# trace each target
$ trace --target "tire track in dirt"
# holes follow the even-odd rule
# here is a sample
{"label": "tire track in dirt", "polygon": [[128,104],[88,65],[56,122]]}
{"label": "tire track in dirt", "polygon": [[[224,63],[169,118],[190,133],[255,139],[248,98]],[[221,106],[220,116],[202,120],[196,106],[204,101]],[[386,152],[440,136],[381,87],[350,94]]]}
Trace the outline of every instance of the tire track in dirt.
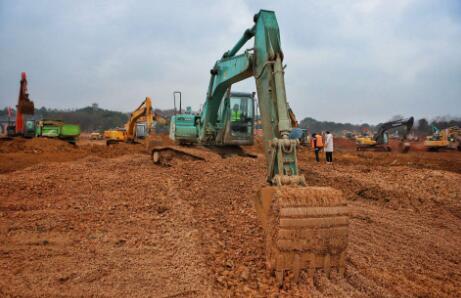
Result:
{"label": "tire track in dirt", "polygon": [[[306,175],[308,183],[315,185],[331,185],[342,190],[350,201],[352,212],[347,280],[356,288],[364,291],[370,296],[426,296],[449,297],[461,295],[458,285],[461,281],[461,272],[459,250],[461,246],[460,218],[452,211],[459,207],[461,186],[455,181],[460,181],[460,174],[422,169],[417,170],[404,167],[390,168],[377,167],[357,170],[356,167],[339,165],[331,166],[313,164],[308,162],[302,162],[301,169]],[[369,196],[359,195],[362,189],[370,190]]]}

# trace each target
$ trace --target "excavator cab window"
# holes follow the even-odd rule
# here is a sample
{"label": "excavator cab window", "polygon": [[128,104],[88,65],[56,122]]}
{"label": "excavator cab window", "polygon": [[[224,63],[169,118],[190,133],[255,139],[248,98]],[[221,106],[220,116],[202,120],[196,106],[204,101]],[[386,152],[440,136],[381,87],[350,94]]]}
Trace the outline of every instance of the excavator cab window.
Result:
{"label": "excavator cab window", "polygon": [[253,128],[254,112],[254,107],[253,98],[249,97],[231,97],[230,99],[231,127],[232,135],[246,134],[251,132]]}
{"label": "excavator cab window", "polygon": [[383,135],[383,144],[388,144],[389,142],[389,136],[387,132],[386,131]]}

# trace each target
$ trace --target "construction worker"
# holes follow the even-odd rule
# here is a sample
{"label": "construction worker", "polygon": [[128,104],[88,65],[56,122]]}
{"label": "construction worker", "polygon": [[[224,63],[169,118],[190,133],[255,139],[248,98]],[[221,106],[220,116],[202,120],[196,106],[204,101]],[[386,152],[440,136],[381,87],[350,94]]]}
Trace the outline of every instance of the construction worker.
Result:
{"label": "construction worker", "polygon": [[311,144],[312,148],[314,149],[315,157],[316,161],[318,162],[320,161],[319,157],[319,153],[320,151],[323,147],[323,140],[321,135],[319,134],[314,133],[313,135],[312,133]]}
{"label": "construction worker", "polygon": [[231,121],[234,122],[239,122],[241,119],[241,115],[240,111],[239,106],[238,104],[234,104],[233,109],[231,115]]}
{"label": "construction worker", "polygon": [[317,147],[319,148],[319,152],[323,150],[324,146],[324,141],[323,132],[322,134],[318,133],[316,134],[317,142]]}
{"label": "construction worker", "polygon": [[325,147],[325,151],[326,159],[327,164],[331,164],[333,161],[333,136],[328,130],[326,133]]}

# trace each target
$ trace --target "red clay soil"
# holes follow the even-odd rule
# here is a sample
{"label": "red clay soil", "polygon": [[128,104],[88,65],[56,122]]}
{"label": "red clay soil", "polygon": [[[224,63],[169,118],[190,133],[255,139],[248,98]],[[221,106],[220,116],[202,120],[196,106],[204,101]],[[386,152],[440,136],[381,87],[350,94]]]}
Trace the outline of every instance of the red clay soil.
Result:
{"label": "red clay soil", "polygon": [[122,143],[113,145],[107,147],[104,141],[94,141],[90,142],[86,140],[78,143],[77,146],[70,144],[62,140],[41,138],[28,139],[18,138],[11,140],[0,139],[0,173],[12,172],[21,169],[43,162],[63,162],[77,160],[89,155],[94,155],[105,158],[111,158],[127,154],[140,153],[145,152],[145,147],[140,144],[126,144]]}
{"label": "red clay soil", "polygon": [[[0,174],[1,195],[0,212],[0,296],[101,296],[206,297],[250,296],[259,297],[277,296],[326,297],[461,297],[461,174],[444,163],[435,163],[433,155],[385,153],[366,153],[358,155],[353,150],[336,153],[334,166],[312,162],[312,151],[303,148],[300,152],[300,168],[310,185],[328,185],[342,190],[351,208],[350,235],[345,277],[341,279],[334,275],[329,280],[320,271],[312,282],[288,283],[280,290],[275,285],[275,278],[269,275],[265,268],[263,232],[258,223],[251,199],[265,182],[265,161],[261,156],[256,159],[236,156],[224,159],[210,150],[207,161],[183,161],[172,167],[162,167],[151,164],[149,155],[129,152],[110,158],[101,157],[104,153],[87,151],[81,159],[64,162],[41,162],[25,168]],[[458,160],[454,155],[437,155],[439,159],[450,158]],[[43,153],[23,153],[40,157]],[[113,150],[102,145],[98,150]]]}

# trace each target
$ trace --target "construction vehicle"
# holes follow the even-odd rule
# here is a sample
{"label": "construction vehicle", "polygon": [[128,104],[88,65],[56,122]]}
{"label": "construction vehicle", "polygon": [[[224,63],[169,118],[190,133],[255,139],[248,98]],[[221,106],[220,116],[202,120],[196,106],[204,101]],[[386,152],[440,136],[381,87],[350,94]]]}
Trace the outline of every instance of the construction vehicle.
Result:
{"label": "construction vehicle", "polygon": [[92,132],[91,134],[90,132],[89,139],[92,140],[102,140],[103,138],[103,134],[102,134],[99,132]]}
{"label": "construction vehicle", "polygon": [[[186,112],[181,114],[176,114],[171,118],[170,133],[170,138],[177,143],[183,145],[199,144],[210,146],[242,146],[253,145],[254,141],[254,128],[259,124],[262,128],[260,116],[256,121],[255,110],[255,93],[231,92],[229,87],[224,98],[220,104],[216,115],[214,133],[216,136],[208,137],[204,139],[199,138],[201,128],[198,124],[202,116],[208,114],[206,102],[203,109],[201,115],[194,115],[189,107],[186,108]],[[292,110],[288,106],[288,111],[292,127],[296,129],[296,133],[291,134],[296,138],[303,139],[307,130],[298,128],[298,122]],[[175,91],[173,95],[175,111],[176,113],[176,99],[175,94],[179,94],[179,106],[181,111],[181,92]],[[177,151],[182,150],[177,148]]]}
{"label": "construction vehicle", "polygon": [[461,130],[459,127],[455,126],[440,130],[437,127],[433,126],[433,133],[431,136],[427,136],[424,142],[425,148],[429,151],[437,151],[447,149],[456,149],[461,151]]}
{"label": "construction vehicle", "polygon": [[35,136],[38,137],[55,138],[59,139],[64,140],[72,144],[76,144],[76,142],[80,134],[80,126],[76,124],[67,124],[62,121],[58,120],[51,120],[43,119],[45,120],[40,120],[36,122],[35,129]]}
{"label": "construction vehicle", "polygon": [[289,136],[291,140],[292,139],[296,139],[299,140],[300,145],[303,146],[308,146],[309,142],[308,129],[299,127],[299,124],[294,113],[290,107],[289,106],[288,110],[292,127],[293,128]]}
{"label": "construction vehicle", "polygon": [[[26,119],[28,115],[34,115],[35,108],[34,107],[34,103],[29,97],[28,84],[26,72],[22,72],[21,75],[20,85],[17,108],[16,111],[16,118],[14,127],[9,126],[7,130],[9,137],[19,136],[28,137],[34,137],[34,128],[35,130],[34,120]],[[9,109],[9,115],[11,112]]]}
{"label": "construction vehicle", "polygon": [[126,129],[124,128],[118,127],[113,129],[104,131],[103,136],[105,140],[106,138],[106,144],[108,145],[115,144],[121,142],[125,142],[127,138],[126,137]]}
{"label": "construction vehicle", "polygon": [[293,127],[293,128],[289,136],[291,140],[292,139],[297,139],[299,142],[301,146],[307,146],[309,145],[309,141],[308,130],[297,127]]}
{"label": "construction vehicle", "polygon": [[196,115],[190,112],[174,115],[171,120],[170,129],[170,138],[179,144],[188,144],[223,145],[231,146],[232,145],[253,145],[254,103],[255,99],[253,93],[244,93],[226,92],[225,98],[217,108],[216,115],[213,120],[213,127],[214,131],[210,134],[202,138],[202,134],[204,126],[198,124],[209,114],[208,110],[210,107],[206,103],[203,108],[201,115]]}
{"label": "construction vehicle", "polygon": [[150,97],[146,97],[146,98],[140,105],[140,106],[131,113],[127,123],[126,123],[124,128],[118,128],[110,130],[106,130],[104,133],[104,137],[107,145],[114,144],[121,142],[130,143],[137,143],[141,139],[145,138],[150,132],[154,118],[154,115],[152,111],[152,103]]}
{"label": "construction vehicle", "polygon": [[393,129],[400,127],[406,127],[405,132],[401,140],[401,152],[408,152],[410,148],[410,143],[406,139],[407,135],[413,127],[414,119],[415,118],[411,117],[406,119],[402,119],[386,122],[379,126],[377,133],[372,136],[366,136],[356,137],[356,146],[357,151],[364,151],[368,150],[379,151],[391,151],[391,147],[389,145],[389,137],[387,133],[388,130]]}
{"label": "construction vehicle", "polygon": [[[284,56],[281,48],[279,30],[274,11],[261,10],[254,18],[255,25],[246,31],[239,41],[217,61],[212,70],[205,103],[201,115],[192,115],[184,124],[185,129],[180,132],[176,126],[175,136],[191,135],[191,140],[200,145],[219,145],[224,146],[251,142],[250,135],[252,134],[254,97],[250,94],[234,93],[229,91],[233,84],[251,77],[255,77],[263,135],[263,140],[267,165],[267,181],[269,185],[261,189],[254,201],[257,213],[266,235],[266,266],[274,274],[280,287],[284,281],[284,273],[288,270],[293,272],[293,276],[296,280],[303,269],[308,269],[308,275],[312,275],[317,268],[323,268],[327,275],[332,267],[338,269],[340,276],[345,270],[345,251],[348,244],[348,230],[349,218],[346,203],[341,192],[329,187],[307,187],[304,176],[299,173],[297,158],[298,140],[288,139],[292,129],[285,89],[283,60]],[[163,151],[168,153],[168,149],[155,147],[150,149],[154,162],[161,163]],[[255,44],[242,54],[236,54],[252,37]],[[182,149],[177,146],[169,149],[174,151]],[[177,127],[179,114],[176,118]]]}
{"label": "construction vehicle", "polygon": [[354,132],[347,130],[343,130],[343,138],[345,138],[351,140],[355,140],[356,137],[355,136]]}

